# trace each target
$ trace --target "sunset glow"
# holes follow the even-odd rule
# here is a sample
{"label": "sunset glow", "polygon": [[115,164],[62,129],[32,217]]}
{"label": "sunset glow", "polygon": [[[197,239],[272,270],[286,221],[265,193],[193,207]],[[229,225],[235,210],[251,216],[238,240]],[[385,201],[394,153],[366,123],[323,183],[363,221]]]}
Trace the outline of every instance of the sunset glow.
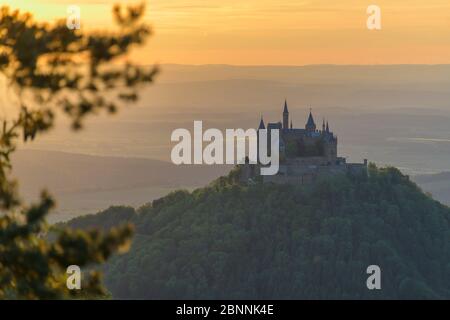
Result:
{"label": "sunset glow", "polygon": [[[153,26],[154,36],[146,46],[137,53],[138,58],[145,63],[211,64],[260,65],[350,64],[395,64],[399,63],[428,64],[450,63],[450,3],[446,0],[415,1],[407,0],[380,0],[376,2],[356,0],[330,1],[321,0],[301,1],[275,0],[147,0],[146,20]],[[117,1],[57,0],[5,0],[3,4],[33,12],[36,19],[49,21],[65,17],[68,4],[80,5],[82,28],[108,28],[112,26],[111,7]],[[367,7],[375,3],[381,8],[382,30],[370,32],[366,27]],[[137,1],[121,0],[125,4]]]}

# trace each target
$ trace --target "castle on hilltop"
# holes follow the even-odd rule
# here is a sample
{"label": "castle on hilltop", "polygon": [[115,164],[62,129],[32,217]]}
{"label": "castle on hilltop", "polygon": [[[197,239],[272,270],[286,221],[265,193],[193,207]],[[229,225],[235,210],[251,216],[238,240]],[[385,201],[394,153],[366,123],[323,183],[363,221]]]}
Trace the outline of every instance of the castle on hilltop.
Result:
{"label": "castle on hilltop", "polygon": [[[314,181],[317,177],[325,175],[331,175],[341,173],[354,173],[367,172],[367,160],[365,159],[363,163],[347,163],[345,157],[338,157],[337,150],[338,139],[330,129],[328,122],[323,119],[322,124],[322,130],[317,129],[311,109],[304,128],[294,128],[292,121],[289,121],[289,112],[287,102],[285,100],[282,116],[282,121],[272,123],[268,122],[266,126],[262,117],[261,118],[258,130],[267,128],[268,133],[268,141],[270,141],[270,133],[272,129],[279,129],[279,146],[280,162],[278,174],[261,176],[264,182],[305,184]],[[259,175],[261,164],[244,164],[241,176],[241,181],[247,181]],[[270,143],[268,144],[270,154]]]}

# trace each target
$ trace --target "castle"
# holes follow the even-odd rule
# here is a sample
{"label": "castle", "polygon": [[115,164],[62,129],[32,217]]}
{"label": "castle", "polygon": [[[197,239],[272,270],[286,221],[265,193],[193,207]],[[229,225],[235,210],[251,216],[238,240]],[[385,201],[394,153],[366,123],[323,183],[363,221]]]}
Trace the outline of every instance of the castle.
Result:
{"label": "castle", "polygon": [[[304,128],[293,128],[292,120],[289,123],[289,113],[287,101],[285,101],[282,117],[282,121],[267,124],[268,136],[270,142],[270,130],[275,129],[279,129],[279,146],[280,162],[278,174],[272,175],[261,176],[263,182],[307,184],[324,175],[331,175],[341,173],[354,173],[367,172],[367,160],[365,159],[363,163],[347,163],[346,159],[337,155],[337,148],[338,140],[329,127],[328,121],[323,120],[322,125],[322,130],[317,129],[311,110]],[[245,164],[242,171],[241,180],[246,181],[254,178],[259,175],[259,170],[262,164]],[[267,128],[261,116],[261,118],[258,130]]]}

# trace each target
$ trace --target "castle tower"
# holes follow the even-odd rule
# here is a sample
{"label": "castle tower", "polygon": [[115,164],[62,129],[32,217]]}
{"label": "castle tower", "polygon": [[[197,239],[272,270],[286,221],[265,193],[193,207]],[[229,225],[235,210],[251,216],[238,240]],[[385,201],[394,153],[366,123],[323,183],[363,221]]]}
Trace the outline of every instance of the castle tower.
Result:
{"label": "castle tower", "polygon": [[262,115],[261,117],[260,124],[259,123],[259,128],[257,129],[265,129],[265,126]]}
{"label": "castle tower", "polygon": [[289,114],[287,105],[287,101],[285,100],[284,108],[283,113],[283,123],[282,128],[284,129],[288,129],[289,127]]}
{"label": "castle tower", "polygon": [[305,127],[306,131],[311,132],[315,132],[316,130],[316,125],[313,118],[311,109],[310,108],[310,113],[308,119],[308,120]]}
{"label": "castle tower", "polygon": [[325,120],[323,117],[322,131],[323,134],[325,131]]}
{"label": "castle tower", "polygon": [[329,127],[328,122],[327,120],[326,127],[326,132],[329,133]]}

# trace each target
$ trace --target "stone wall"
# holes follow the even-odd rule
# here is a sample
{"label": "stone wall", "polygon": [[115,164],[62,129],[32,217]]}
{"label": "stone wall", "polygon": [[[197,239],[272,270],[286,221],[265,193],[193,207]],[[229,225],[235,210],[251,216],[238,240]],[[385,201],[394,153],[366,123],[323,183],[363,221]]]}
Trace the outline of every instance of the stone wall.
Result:
{"label": "stone wall", "polygon": [[[326,157],[309,157],[305,158],[298,158],[290,159],[284,164],[280,164],[278,175],[262,176],[263,183],[294,184],[308,184],[313,182],[319,177],[350,173],[352,174],[367,173],[367,160],[362,163],[346,163],[345,158],[336,158],[339,160],[337,163],[329,165]],[[250,179],[260,175],[260,166],[247,164],[242,166],[242,169],[240,179],[241,182],[246,182]]]}

